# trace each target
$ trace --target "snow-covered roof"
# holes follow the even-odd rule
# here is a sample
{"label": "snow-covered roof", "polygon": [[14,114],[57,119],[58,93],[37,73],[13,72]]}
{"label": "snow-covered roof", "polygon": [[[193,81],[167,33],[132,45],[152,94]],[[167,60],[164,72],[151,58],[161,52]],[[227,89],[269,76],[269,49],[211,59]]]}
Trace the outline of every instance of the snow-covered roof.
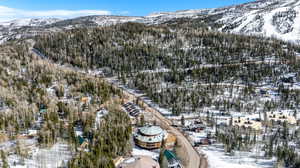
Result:
{"label": "snow-covered roof", "polygon": [[139,128],[139,131],[144,135],[152,136],[161,134],[163,131],[160,127],[156,126],[144,126],[146,127]]}
{"label": "snow-covered roof", "polygon": [[100,125],[101,121],[102,118],[110,112],[108,111],[107,110],[103,108],[104,109],[99,110],[96,115],[95,122],[95,127],[97,127],[97,125]]}
{"label": "snow-covered roof", "polygon": [[139,131],[134,134],[134,138],[142,142],[151,143],[157,143],[162,142],[163,138],[165,138],[167,136],[167,132],[161,129],[160,127],[156,126],[147,126],[140,128]]}
{"label": "snow-covered roof", "polygon": [[239,117],[237,118],[233,118],[233,123],[231,123],[235,126],[249,128],[251,128],[255,130],[261,130],[262,128],[262,123],[257,121],[251,120],[248,118],[243,117]]}
{"label": "snow-covered roof", "polygon": [[283,122],[287,121],[290,124],[296,124],[297,122],[296,118],[293,116],[287,113],[283,112],[279,112],[275,113],[274,112],[270,112],[266,114],[268,115],[267,116],[269,120],[279,121]]}

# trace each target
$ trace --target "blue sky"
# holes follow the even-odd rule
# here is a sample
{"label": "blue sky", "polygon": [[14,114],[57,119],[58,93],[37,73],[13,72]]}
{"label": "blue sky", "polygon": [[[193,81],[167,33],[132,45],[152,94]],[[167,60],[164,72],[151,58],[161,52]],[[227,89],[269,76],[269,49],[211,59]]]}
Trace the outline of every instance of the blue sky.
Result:
{"label": "blue sky", "polygon": [[103,14],[124,15],[137,16],[144,16],[154,12],[167,11],[172,11],[188,9],[194,9],[209,8],[220,7],[234,4],[238,4],[251,1],[252,0],[180,0],[182,1],[176,0],[0,0],[0,20],[6,20],[18,18],[35,17],[58,17],[63,18],[80,16],[84,15]]}

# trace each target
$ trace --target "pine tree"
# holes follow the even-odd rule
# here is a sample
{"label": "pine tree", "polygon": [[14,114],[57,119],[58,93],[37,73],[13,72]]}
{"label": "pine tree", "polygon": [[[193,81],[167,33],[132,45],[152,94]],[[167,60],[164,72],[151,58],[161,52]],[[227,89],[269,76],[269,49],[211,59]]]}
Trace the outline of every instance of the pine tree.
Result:
{"label": "pine tree", "polygon": [[141,127],[145,126],[145,118],[143,114],[140,116],[140,125]]}
{"label": "pine tree", "polygon": [[7,157],[4,151],[2,149],[1,151],[1,156],[2,164],[2,168],[9,168],[9,165],[7,161]]}
{"label": "pine tree", "polygon": [[183,114],[181,117],[181,125],[184,126],[185,126],[185,118]]}
{"label": "pine tree", "polygon": [[160,167],[163,167],[164,155],[164,151],[165,150],[161,149],[159,155],[159,161]]}

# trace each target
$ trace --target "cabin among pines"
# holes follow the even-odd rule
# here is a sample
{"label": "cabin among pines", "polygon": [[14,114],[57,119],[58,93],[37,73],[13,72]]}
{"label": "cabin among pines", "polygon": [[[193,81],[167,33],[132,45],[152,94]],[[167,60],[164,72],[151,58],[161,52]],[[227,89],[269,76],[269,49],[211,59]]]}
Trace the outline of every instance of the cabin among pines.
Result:
{"label": "cabin among pines", "polygon": [[280,113],[269,112],[271,113],[267,113],[267,117],[268,121],[269,121],[274,124],[281,124],[285,122],[286,122],[291,125],[296,125],[297,123],[297,121],[295,117],[291,115],[284,113],[280,112]]}
{"label": "cabin among pines", "polygon": [[260,131],[262,130],[262,123],[259,121],[252,120],[248,118],[242,117],[236,117],[238,118],[233,118],[232,121],[232,126],[238,127],[240,128],[251,129],[259,132]]}

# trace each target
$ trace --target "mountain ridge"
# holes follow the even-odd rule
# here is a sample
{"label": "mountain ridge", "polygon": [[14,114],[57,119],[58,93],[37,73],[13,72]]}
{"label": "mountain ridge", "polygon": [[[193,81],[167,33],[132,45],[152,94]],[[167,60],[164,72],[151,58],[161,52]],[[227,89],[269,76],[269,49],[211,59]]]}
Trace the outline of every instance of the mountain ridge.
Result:
{"label": "mountain ridge", "polygon": [[145,16],[86,16],[70,19],[61,20],[59,19],[25,19],[25,21],[19,20],[4,23],[0,23],[0,43],[13,39],[30,36],[39,32],[47,32],[86,27],[107,26],[131,22],[143,23],[147,25],[153,25],[162,24],[179,19],[185,18],[191,21],[203,22],[207,25],[219,25],[211,28],[218,31],[238,34],[255,35],[270,37],[275,37],[285,41],[300,42],[300,25],[296,25],[300,22],[300,0],[259,0],[242,4],[218,8],[206,9],[201,9],[183,10],[172,12],[158,12]]}

